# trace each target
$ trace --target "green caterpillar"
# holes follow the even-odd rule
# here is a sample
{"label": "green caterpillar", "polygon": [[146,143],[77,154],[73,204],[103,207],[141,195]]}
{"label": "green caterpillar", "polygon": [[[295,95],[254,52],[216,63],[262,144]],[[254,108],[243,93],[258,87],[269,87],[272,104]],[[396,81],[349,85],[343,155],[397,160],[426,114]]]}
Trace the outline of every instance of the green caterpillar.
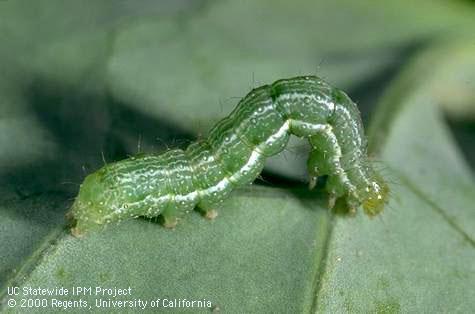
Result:
{"label": "green caterpillar", "polygon": [[223,119],[212,128],[207,139],[193,143],[185,150],[173,149],[161,154],[135,157],[109,164],[87,176],[72,207],[71,213],[75,220],[73,234],[79,235],[109,223],[140,216],[151,217],[161,216],[166,227],[175,227],[179,214],[196,209],[209,218],[214,218],[217,212],[213,210],[226,198],[234,188],[251,183],[261,173],[266,158],[279,153],[285,148],[291,134],[308,139],[312,149],[308,159],[309,187],[314,188],[318,176],[328,175],[326,188],[330,195],[330,209],[337,200],[353,211],[361,204],[367,215],[373,216],[382,211],[389,193],[388,187],[383,178],[373,168],[367,157],[366,142],[359,111],[355,103],[342,91],[331,86],[317,76],[305,76],[279,80],[270,85],[265,85],[253,90],[243,98],[229,116]]}

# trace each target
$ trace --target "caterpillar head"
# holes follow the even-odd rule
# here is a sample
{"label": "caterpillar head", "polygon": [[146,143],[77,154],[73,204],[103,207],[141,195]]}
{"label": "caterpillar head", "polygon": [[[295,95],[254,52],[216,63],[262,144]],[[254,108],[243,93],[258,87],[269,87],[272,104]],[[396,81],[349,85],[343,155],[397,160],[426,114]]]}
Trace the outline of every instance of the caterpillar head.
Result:
{"label": "caterpillar head", "polygon": [[369,216],[374,216],[380,213],[383,209],[388,200],[389,194],[389,188],[386,182],[378,175],[374,175],[372,180],[370,182],[365,188],[364,192],[364,196],[362,204],[365,213]]}
{"label": "caterpillar head", "polygon": [[79,193],[72,206],[70,214],[74,220],[74,226],[71,230],[72,234],[76,236],[81,235],[90,230],[97,229],[102,225],[106,223],[106,218],[110,211],[111,211],[110,206],[104,206],[105,202],[105,194],[103,193],[104,189],[101,179],[101,174],[100,171],[87,176],[80,188]]}

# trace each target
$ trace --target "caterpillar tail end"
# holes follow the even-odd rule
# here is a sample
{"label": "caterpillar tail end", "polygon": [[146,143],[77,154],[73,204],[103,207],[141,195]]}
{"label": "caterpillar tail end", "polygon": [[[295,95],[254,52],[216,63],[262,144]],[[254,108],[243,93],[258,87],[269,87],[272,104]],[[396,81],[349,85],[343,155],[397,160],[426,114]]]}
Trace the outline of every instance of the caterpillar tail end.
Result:
{"label": "caterpillar tail end", "polygon": [[74,211],[72,210],[68,214],[66,218],[68,219],[71,233],[74,237],[81,237],[88,233],[100,230],[102,226],[98,224],[85,220],[79,219],[74,217],[74,214],[70,214]]}
{"label": "caterpillar tail end", "polygon": [[70,230],[72,235],[76,237],[81,237],[88,233],[102,229],[102,224],[98,224],[94,219],[88,217],[81,205],[78,205],[78,201],[76,200],[73,205],[70,212],[65,216],[69,222]]}
{"label": "caterpillar tail end", "polygon": [[103,206],[104,202],[101,198],[102,194],[99,192],[101,188],[100,183],[100,177],[98,173],[94,173],[88,176],[87,176],[80,188],[79,193],[66,217],[69,221],[71,228],[71,234],[76,237],[80,237],[89,232],[100,230],[107,223],[111,220],[107,218],[110,210],[107,210],[107,207]]}

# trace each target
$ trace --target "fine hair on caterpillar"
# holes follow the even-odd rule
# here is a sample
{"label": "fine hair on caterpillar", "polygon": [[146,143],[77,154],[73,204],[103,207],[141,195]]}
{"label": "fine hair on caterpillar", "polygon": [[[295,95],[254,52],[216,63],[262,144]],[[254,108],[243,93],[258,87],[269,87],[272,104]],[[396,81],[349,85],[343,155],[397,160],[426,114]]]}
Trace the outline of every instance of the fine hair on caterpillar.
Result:
{"label": "fine hair on caterpillar", "polygon": [[174,227],[180,215],[195,209],[208,218],[216,217],[216,209],[229,195],[233,189],[252,183],[263,170],[265,159],[284,151],[291,135],[307,139],[311,147],[307,162],[310,189],[314,189],[318,176],[328,176],[325,188],[330,195],[329,208],[333,207],[335,203],[342,204],[353,213],[360,205],[368,216],[375,216],[383,210],[389,195],[389,188],[382,176],[374,168],[367,156],[366,141],[359,111],[356,104],[342,91],[331,86],[317,76],[300,76],[281,80],[254,89],[241,99],[235,109],[213,127],[207,136],[189,144],[186,149],[170,149],[160,154],[140,155],[106,165],[86,177],[72,206],[71,215],[76,222],[71,232],[77,236],[110,223],[141,216],[152,218],[160,216],[165,227]]}

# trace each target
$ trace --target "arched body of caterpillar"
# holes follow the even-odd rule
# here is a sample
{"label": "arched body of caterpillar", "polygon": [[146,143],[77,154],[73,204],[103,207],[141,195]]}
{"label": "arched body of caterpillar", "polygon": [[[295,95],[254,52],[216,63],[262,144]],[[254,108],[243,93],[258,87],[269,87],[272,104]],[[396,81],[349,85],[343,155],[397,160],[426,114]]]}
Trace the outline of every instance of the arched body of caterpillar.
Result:
{"label": "arched body of caterpillar", "polygon": [[361,204],[366,214],[373,216],[382,211],[389,192],[385,181],[374,169],[367,157],[366,144],[362,123],[357,105],[342,91],[331,86],[317,76],[306,76],[279,80],[270,85],[265,85],[253,90],[244,97],[232,112],[213,127],[207,138],[193,143],[184,150],[173,149],[161,154],[133,157],[106,165],[98,171],[87,176],[72,207],[72,214],[76,222],[73,233],[78,235],[109,223],[140,216],[153,217],[161,215],[165,226],[173,227],[181,213],[196,209],[211,218],[215,216],[215,208],[236,188],[253,182],[263,169],[265,159],[280,152],[285,148],[291,134],[308,139],[311,146],[311,152],[308,159],[309,187],[314,188],[318,176],[327,175],[326,189],[330,194],[330,208],[337,199],[353,211]]}

